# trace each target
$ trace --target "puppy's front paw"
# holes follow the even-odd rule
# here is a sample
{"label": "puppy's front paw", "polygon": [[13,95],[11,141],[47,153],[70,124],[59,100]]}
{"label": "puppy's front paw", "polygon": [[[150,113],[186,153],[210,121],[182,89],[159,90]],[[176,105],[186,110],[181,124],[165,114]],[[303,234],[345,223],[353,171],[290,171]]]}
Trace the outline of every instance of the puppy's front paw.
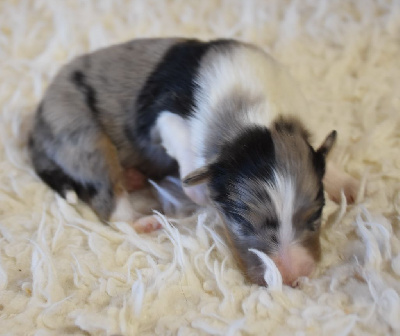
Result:
{"label": "puppy's front paw", "polygon": [[161,228],[162,226],[158,220],[155,216],[151,215],[152,216],[146,216],[141,218],[137,220],[132,223],[132,227],[134,228],[137,233],[148,233],[152,232]]}
{"label": "puppy's front paw", "polygon": [[331,200],[339,204],[341,200],[341,192],[343,191],[344,195],[346,198],[347,204],[352,204],[356,201],[358,192],[360,188],[360,182],[356,179],[348,175],[341,181],[337,181],[336,185],[328,187],[327,190],[329,196]]}
{"label": "puppy's front paw", "polygon": [[343,190],[346,200],[348,204],[352,204],[356,201],[358,192],[360,188],[360,181],[350,176],[349,176],[344,183]]}
{"label": "puppy's front paw", "polygon": [[339,204],[341,200],[341,194],[342,189],[346,198],[347,203],[350,204],[354,203],[356,201],[358,192],[360,188],[360,182],[356,179],[347,173],[339,169],[332,163],[328,161],[326,172],[323,181],[325,189],[328,194],[330,199]]}

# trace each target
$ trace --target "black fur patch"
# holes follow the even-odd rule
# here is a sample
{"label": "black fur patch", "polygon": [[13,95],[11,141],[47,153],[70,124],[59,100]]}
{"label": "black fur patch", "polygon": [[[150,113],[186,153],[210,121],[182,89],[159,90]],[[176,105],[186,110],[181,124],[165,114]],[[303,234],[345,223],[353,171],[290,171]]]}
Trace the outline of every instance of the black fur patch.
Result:
{"label": "black fur patch", "polygon": [[131,134],[131,130],[130,125],[135,125],[138,135],[144,137],[148,137],[150,130],[155,123],[159,113],[163,111],[169,111],[185,117],[191,115],[194,105],[194,92],[196,88],[195,79],[202,58],[212,46],[234,43],[230,40],[218,40],[210,42],[202,42],[195,40],[187,40],[187,41],[175,44],[169,50],[147,80],[140,93],[135,104],[134,108],[137,112],[137,119],[127,126],[126,133],[129,138]]}
{"label": "black fur patch", "polygon": [[315,152],[313,148],[310,145],[310,150],[312,151],[313,159],[313,165],[317,174],[317,176],[321,179],[324,177],[325,173],[326,165],[325,158],[321,153],[317,152]]}
{"label": "black fur patch", "polygon": [[96,92],[93,87],[88,84],[87,79],[83,72],[81,71],[74,71],[71,76],[72,81],[79,90],[79,91],[83,93],[84,97],[85,97],[86,103],[92,112],[96,117],[100,114],[97,107],[97,103]]}
{"label": "black fur patch", "polygon": [[84,185],[77,182],[71,177],[66,174],[60,169],[54,169],[48,170],[38,171],[39,177],[54,190],[58,193],[63,197],[65,197],[67,191],[71,190],[75,191],[79,198],[84,201],[87,202],[97,194],[97,189],[92,185]]}
{"label": "black fur patch", "polygon": [[284,133],[290,135],[299,134],[308,142],[310,138],[310,134],[303,125],[297,118],[285,117],[280,117],[273,125],[273,127],[278,131],[276,132]]}
{"label": "black fur patch", "polygon": [[[248,129],[241,134],[234,140],[222,147],[219,161],[210,166],[211,179],[210,184],[211,196],[216,203],[220,205],[224,212],[234,220],[240,219],[247,234],[251,235],[254,229],[251,223],[246,222],[241,214],[249,210],[247,203],[237,197],[236,192],[232,187],[244,181],[262,177],[267,181],[271,180],[274,167],[276,163],[275,156],[275,150],[270,131],[266,128],[255,126]],[[268,193],[257,194],[258,190],[251,190],[255,198],[262,199],[266,201],[270,201]],[[269,220],[266,224],[271,228],[276,228],[278,223]]]}

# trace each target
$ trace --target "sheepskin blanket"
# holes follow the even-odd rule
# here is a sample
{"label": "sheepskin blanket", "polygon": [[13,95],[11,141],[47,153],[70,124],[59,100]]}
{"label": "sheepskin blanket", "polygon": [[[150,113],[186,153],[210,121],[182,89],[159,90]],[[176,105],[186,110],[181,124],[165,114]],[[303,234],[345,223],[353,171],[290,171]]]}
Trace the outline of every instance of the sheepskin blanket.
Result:
{"label": "sheepskin blanket", "polygon": [[[359,335],[400,335],[400,0],[273,0],[217,1],[119,0],[47,0],[23,1],[1,0],[0,8],[0,333],[10,335]],[[310,113],[307,122],[317,145],[333,128],[338,131],[339,141],[330,159],[362,182],[355,205],[336,204],[328,200],[323,217],[322,243],[323,257],[312,277],[301,279],[299,287],[294,289],[286,286],[260,287],[246,282],[220,230],[221,224],[211,209],[195,209],[180,196],[176,181],[168,179],[132,196],[133,207],[146,214],[157,208],[164,228],[150,234],[136,234],[126,222],[108,226],[100,223],[84,203],[73,207],[44,185],[35,174],[28,159],[26,141],[33,113],[46,87],[61,65],[79,54],[133,38],[151,36],[184,36],[205,39],[220,37],[236,38],[258,44],[286,66],[299,83],[309,103]]]}

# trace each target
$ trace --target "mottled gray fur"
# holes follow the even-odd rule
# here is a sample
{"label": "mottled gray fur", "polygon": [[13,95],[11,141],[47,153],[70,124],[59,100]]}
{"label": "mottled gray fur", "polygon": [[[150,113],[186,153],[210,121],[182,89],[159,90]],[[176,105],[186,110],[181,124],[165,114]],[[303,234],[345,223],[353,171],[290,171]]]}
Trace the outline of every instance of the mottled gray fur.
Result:
{"label": "mottled gray fur", "polygon": [[[53,169],[55,164],[61,167],[69,175],[79,182],[98,186],[98,193],[90,203],[99,216],[104,220],[108,219],[114,206],[114,198],[109,195],[114,191],[118,192],[121,176],[121,167],[134,167],[144,170],[149,177],[156,177],[172,172],[176,168],[174,160],[167,155],[160,145],[148,146],[140,146],[141,138],[135,143],[127,139],[124,127],[135,118],[135,101],[149,75],[169,48],[181,40],[177,39],[139,39],[120,45],[112,46],[77,58],[62,68],[49,87],[39,107],[31,137],[31,155],[35,168],[39,172]],[[95,112],[87,101],[87,94],[74,81],[73,74],[83,74],[86,86],[95,87]]]}

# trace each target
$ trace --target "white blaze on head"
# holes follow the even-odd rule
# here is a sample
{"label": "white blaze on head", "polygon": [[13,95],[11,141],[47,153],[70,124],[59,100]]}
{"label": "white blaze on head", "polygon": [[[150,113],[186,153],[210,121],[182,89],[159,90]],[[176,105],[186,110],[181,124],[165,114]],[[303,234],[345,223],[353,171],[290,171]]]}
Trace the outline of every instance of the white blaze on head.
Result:
{"label": "white blaze on head", "polygon": [[294,241],[295,236],[295,232],[292,221],[294,212],[296,192],[294,183],[290,177],[285,177],[274,172],[274,182],[268,185],[267,189],[278,218],[278,238],[279,244],[276,253],[272,258],[280,272],[282,276],[283,284],[292,285],[300,276],[308,276],[313,270],[316,262],[305,248]]}
{"label": "white blaze on head", "polygon": [[267,188],[271,201],[274,206],[278,221],[278,231],[279,251],[284,250],[290,246],[294,237],[294,230],[292,222],[294,209],[295,191],[295,186],[290,177],[285,177],[274,171],[273,183],[268,183]]}

